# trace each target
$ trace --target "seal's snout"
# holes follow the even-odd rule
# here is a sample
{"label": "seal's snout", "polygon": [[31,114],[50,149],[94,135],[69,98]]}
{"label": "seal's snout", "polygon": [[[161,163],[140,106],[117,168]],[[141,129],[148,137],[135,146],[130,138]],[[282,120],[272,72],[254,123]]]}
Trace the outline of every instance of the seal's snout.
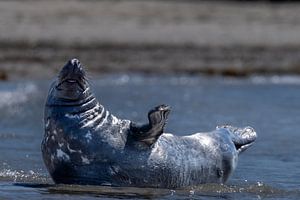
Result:
{"label": "seal's snout", "polygon": [[69,84],[69,87],[73,87],[71,86],[77,84],[82,88],[80,89],[85,89],[84,83],[85,85],[85,73],[81,64],[79,60],[74,58],[74,59],[69,60],[66,64],[62,69],[59,75],[59,81],[58,86],[62,85],[63,84]]}
{"label": "seal's snout", "polygon": [[69,63],[70,61],[73,66],[78,66],[79,68],[80,62],[78,59],[74,58],[69,61]]}
{"label": "seal's snout", "polygon": [[58,78],[56,86],[57,94],[58,97],[64,99],[69,99],[74,100],[79,98],[81,94],[85,92],[88,87],[88,83],[85,77],[85,72],[79,60],[74,58],[74,59],[69,60],[64,66],[60,72]]}
{"label": "seal's snout", "polygon": [[60,73],[59,78],[62,80],[67,78],[72,79],[72,78],[75,79],[83,78],[85,75],[85,73],[81,64],[79,60],[74,58],[74,59],[69,60],[66,64],[62,69]]}
{"label": "seal's snout", "polygon": [[70,65],[73,69],[73,73],[82,73],[80,74],[84,75],[84,71],[82,66],[79,60],[75,58],[73,59],[71,59],[68,64],[69,67]]}

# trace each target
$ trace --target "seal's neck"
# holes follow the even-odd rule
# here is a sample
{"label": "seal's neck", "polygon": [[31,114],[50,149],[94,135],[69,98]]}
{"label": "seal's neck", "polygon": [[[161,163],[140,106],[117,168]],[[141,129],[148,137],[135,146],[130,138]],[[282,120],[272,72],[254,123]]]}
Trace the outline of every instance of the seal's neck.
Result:
{"label": "seal's neck", "polygon": [[55,94],[55,88],[52,88],[49,93],[48,98],[46,104],[46,110],[50,110],[58,114],[77,114],[85,112],[90,109],[94,108],[98,103],[98,102],[92,93],[87,89],[85,94],[80,99],[76,100],[68,100],[57,98]]}

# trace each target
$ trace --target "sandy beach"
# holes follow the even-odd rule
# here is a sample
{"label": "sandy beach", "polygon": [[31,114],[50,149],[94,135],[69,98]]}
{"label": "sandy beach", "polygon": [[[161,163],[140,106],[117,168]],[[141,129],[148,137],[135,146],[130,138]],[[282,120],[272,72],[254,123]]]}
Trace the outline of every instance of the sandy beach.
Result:
{"label": "sandy beach", "polygon": [[40,79],[53,77],[65,62],[69,59],[75,57],[79,58],[92,74],[115,73],[151,73],[166,74],[175,73],[221,75],[244,76],[252,74],[300,74],[300,8],[300,4],[292,3],[284,4],[232,2],[224,1],[159,1],[155,0],[145,1],[133,1],[129,0],[115,1],[83,1],[75,0],[57,1],[32,1],[0,1],[0,79]]}

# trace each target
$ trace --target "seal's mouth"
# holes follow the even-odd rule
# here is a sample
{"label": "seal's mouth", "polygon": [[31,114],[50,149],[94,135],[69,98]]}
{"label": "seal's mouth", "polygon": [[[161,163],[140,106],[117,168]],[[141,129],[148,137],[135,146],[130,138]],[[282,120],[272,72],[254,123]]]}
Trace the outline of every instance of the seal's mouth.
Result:
{"label": "seal's mouth", "polygon": [[88,87],[88,83],[85,76],[85,72],[82,67],[80,62],[76,59],[70,59],[72,60],[68,61],[59,74],[57,84],[56,83],[57,96],[62,99],[73,100],[75,100],[79,98],[85,91]]}
{"label": "seal's mouth", "polygon": [[236,143],[234,144],[236,148],[236,149],[239,153],[244,151],[249,148],[249,147],[253,145],[254,141],[253,142],[249,142],[244,144],[240,144]]}
{"label": "seal's mouth", "polygon": [[[74,89],[76,88],[82,91],[82,93],[85,89],[85,85],[84,84],[85,80],[79,80],[70,78],[67,78],[60,80],[56,87],[57,87],[58,90],[63,90],[67,88],[70,89]],[[66,87],[61,87],[64,85],[69,85]]]}

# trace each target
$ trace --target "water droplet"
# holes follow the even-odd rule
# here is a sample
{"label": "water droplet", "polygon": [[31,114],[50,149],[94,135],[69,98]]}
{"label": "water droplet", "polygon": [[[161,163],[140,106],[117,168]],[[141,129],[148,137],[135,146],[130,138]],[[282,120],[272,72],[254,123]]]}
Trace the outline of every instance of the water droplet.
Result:
{"label": "water droplet", "polygon": [[170,190],[171,194],[172,197],[176,192],[175,190]]}
{"label": "water droplet", "polygon": [[259,187],[263,186],[263,183],[261,182],[257,182],[257,184]]}

